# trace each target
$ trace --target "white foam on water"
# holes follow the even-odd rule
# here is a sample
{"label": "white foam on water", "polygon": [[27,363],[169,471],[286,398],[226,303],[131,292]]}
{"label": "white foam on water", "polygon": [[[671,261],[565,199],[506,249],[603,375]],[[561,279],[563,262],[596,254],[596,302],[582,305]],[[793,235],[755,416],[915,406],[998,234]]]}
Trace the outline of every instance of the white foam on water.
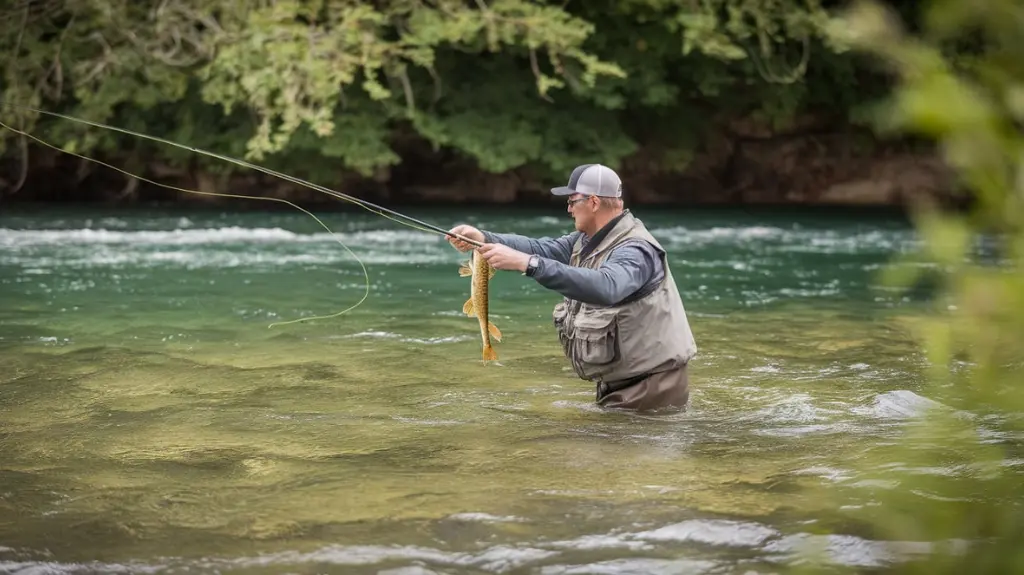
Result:
{"label": "white foam on water", "polygon": [[829,480],[835,482],[841,482],[852,478],[852,473],[846,470],[825,466],[814,466],[792,472],[793,475],[800,475],[813,476]]}
{"label": "white foam on water", "polygon": [[0,247],[19,248],[34,246],[52,246],[114,244],[149,245],[182,245],[240,243],[297,243],[350,242],[360,245],[387,244],[438,244],[444,242],[440,236],[424,232],[408,230],[373,230],[346,232],[300,234],[279,227],[269,228],[250,228],[235,226],[191,229],[126,231],[103,229],[33,229],[25,230],[0,228]]}
{"label": "white foam on water", "polygon": [[650,229],[652,235],[661,240],[663,239],[671,243],[693,242],[704,243],[724,242],[731,243],[738,241],[762,241],[766,239],[779,239],[792,236],[793,232],[776,227],[762,226],[732,227],[716,227],[701,229],[693,229],[682,226]]}
{"label": "white foam on water", "polygon": [[494,523],[519,522],[526,521],[522,518],[514,516],[497,516],[482,512],[467,512],[449,515],[448,519],[460,521]]}
{"label": "white foam on water", "polygon": [[487,549],[481,555],[460,557],[456,564],[464,566],[473,566],[488,571],[502,573],[545,559],[558,555],[557,551],[526,547],[497,546]]}
{"label": "white foam on water", "polygon": [[20,248],[32,246],[51,246],[111,244],[154,245],[183,245],[248,242],[321,241],[314,235],[303,236],[280,228],[256,228],[227,227],[204,229],[179,229],[167,231],[128,231],[100,229],[54,230],[14,230],[0,227],[0,246],[12,248]]}
{"label": "white foam on water", "polygon": [[880,230],[854,231],[786,229],[768,226],[750,226],[698,228],[688,228],[684,226],[653,228],[650,232],[662,242],[673,247],[704,247],[708,245],[747,245],[753,248],[769,248],[773,251],[800,253],[853,253],[865,250],[907,250],[918,242],[911,231],[884,231]]}
{"label": "white foam on water", "polygon": [[837,564],[858,567],[882,567],[913,556],[927,554],[934,548],[930,542],[876,541],[848,535],[813,535],[802,533],[781,538],[766,545],[764,549],[769,552],[783,554],[786,560],[802,553],[823,552],[826,559]]}
{"label": "white foam on water", "polygon": [[413,343],[425,345],[437,345],[467,341],[475,339],[473,336],[466,335],[450,336],[441,336],[421,338],[405,336],[397,333],[377,330],[369,330],[351,334],[336,336],[331,336],[332,339],[337,338],[349,339],[354,338],[389,339],[397,340],[407,343]]}
{"label": "white foam on water", "polygon": [[[641,532],[584,535],[570,540],[514,545],[499,544],[471,552],[459,552],[409,545],[332,545],[308,552],[284,551],[249,557],[191,559],[166,558],[161,566],[138,563],[120,564],[0,561],[0,570],[22,573],[73,573],[82,571],[120,573],[154,573],[165,571],[229,572],[234,569],[265,568],[299,568],[312,565],[365,566],[406,561],[410,565],[390,567],[393,574],[411,569],[418,573],[430,573],[429,568],[469,568],[500,574],[532,567],[544,574],[593,573],[704,573],[718,567],[717,563],[701,560],[670,560],[646,557],[627,557],[588,563],[537,565],[569,552],[623,550],[630,553],[663,549],[669,544],[696,544],[735,549],[744,548],[758,553],[762,559],[781,563],[798,558],[801,554],[821,550],[829,562],[846,566],[877,567],[916,555],[929,553],[934,547],[928,542],[875,541],[844,534],[820,535],[801,533],[786,535],[759,523],[725,520],[693,519]],[[507,522],[521,519],[471,512],[452,515],[449,519],[485,522]],[[951,541],[958,546],[964,542]]]}
{"label": "white foam on water", "polygon": [[811,289],[803,288],[782,288],[777,291],[778,294],[793,298],[798,297],[824,297],[840,295],[842,293],[841,290],[833,288]]}
{"label": "white foam on water", "polygon": [[301,234],[281,228],[250,228],[230,226],[214,228],[129,231],[105,229],[41,229],[25,230],[0,228],[0,264],[25,266],[35,273],[48,273],[47,268],[62,267],[116,267],[120,266],[205,268],[209,267],[224,268],[274,266],[307,264],[313,266],[356,262],[349,249],[365,264],[457,264],[459,256],[440,236],[419,231],[401,230],[373,230]]}
{"label": "white foam on water", "polygon": [[401,341],[409,343],[414,343],[426,345],[436,345],[450,343],[456,343],[464,341],[468,341],[475,338],[468,336],[446,336],[442,337],[422,338],[414,338],[410,337],[402,338]]}
{"label": "white foam on water", "polygon": [[459,310],[444,310],[446,311],[432,312],[431,315],[436,316],[458,317],[462,318],[467,317],[463,311]]}
{"label": "white foam on water", "polygon": [[812,396],[808,394],[793,394],[785,397],[759,410],[752,415],[753,419],[771,423],[811,423],[825,421],[829,419],[827,415],[832,412],[828,410],[814,406]]}
{"label": "white foam on water", "polygon": [[771,537],[778,535],[778,531],[756,523],[721,520],[690,520],[649,531],[632,534],[633,538],[651,541],[668,542],[695,542],[707,544],[734,547],[758,547]]}
{"label": "white foam on water", "polygon": [[589,551],[607,549],[624,548],[633,551],[649,550],[654,548],[654,546],[644,541],[632,540],[622,535],[604,534],[595,534],[578,537],[574,539],[563,541],[555,541],[547,544],[548,546],[579,551]]}
{"label": "white foam on water", "polygon": [[359,338],[363,337],[368,338],[379,338],[388,339],[401,338],[400,334],[382,331],[370,330],[342,336],[337,336],[344,338]]}
{"label": "white foam on water", "polygon": [[541,575],[697,575],[710,572],[718,566],[716,563],[708,561],[681,559],[676,560],[636,558],[638,559],[619,559],[579,565],[555,565],[542,567],[540,571]]}
{"label": "white foam on water", "polygon": [[436,572],[419,566],[409,566],[407,567],[402,567],[378,571],[377,575],[440,575]]}
{"label": "white foam on water", "polygon": [[158,573],[166,570],[165,566],[151,566],[134,564],[130,565],[124,565],[113,563],[70,563],[48,562],[27,562],[5,561],[0,560],[0,573],[9,573],[19,575],[37,575],[70,574],[79,572],[94,573],[125,573],[129,574],[142,573]]}
{"label": "white foam on water", "polygon": [[896,390],[880,394],[874,397],[870,406],[857,407],[850,409],[854,413],[882,419],[906,419],[913,418],[923,415],[928,409],[937,408],[941,409],[947,407],[942,404],[919,395],[909,390]]}

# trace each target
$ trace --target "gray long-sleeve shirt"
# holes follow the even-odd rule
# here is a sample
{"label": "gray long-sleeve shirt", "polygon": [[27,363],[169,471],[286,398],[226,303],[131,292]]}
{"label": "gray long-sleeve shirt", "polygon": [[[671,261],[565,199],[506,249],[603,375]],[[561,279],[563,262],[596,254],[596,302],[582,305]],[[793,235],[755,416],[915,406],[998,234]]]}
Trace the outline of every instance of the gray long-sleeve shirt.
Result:
{"label": "gray long-sleeve shirt", "polygon": [[[577,231],[560,237],[535,239],[516,234],[502,234],[483,231],[485,242],[502,244],[522,252],[540,256],[538,268],[532,277],[541,285],[571,299],[595,305],[608,306],[620,304],[638,292],[646,294],[664,278],[665,270],[657,251],[650,243],[642,240],[630,240],[614,248],[598,269],[593,269],[571,266],[569,262],[573,246],[582,233]],[[584,235],[584,246],[588,239]]]}

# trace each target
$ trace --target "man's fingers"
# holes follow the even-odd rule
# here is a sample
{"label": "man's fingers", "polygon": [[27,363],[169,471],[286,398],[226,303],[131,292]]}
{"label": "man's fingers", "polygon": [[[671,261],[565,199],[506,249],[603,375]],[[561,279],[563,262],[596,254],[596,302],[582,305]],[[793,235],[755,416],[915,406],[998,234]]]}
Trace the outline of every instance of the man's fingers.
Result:
{"label": "man's fingers", "polygon": [[448,230],[447,241],[454,247],[460,251],[464,252],[473,249],[474,245],[465,239],[462,238],[469,238],[466,234],[469,230],[468,226],[460,225]]}

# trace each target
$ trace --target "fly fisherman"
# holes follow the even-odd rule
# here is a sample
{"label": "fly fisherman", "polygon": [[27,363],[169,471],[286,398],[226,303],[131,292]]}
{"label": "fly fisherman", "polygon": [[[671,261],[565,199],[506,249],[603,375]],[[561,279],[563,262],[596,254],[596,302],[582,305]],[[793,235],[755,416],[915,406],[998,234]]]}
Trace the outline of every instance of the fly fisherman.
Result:
{"label": "fly fisherman", "polygon": [[[600,164],[584,164],[573,170],[567,186],[550,190],[555,196],[567,196],[568,212],[574,220],[576,231],[558,238],[534,239],[519,235],[484,232],[468,225],[458,225],[449,232],[485,244],[477,249],[493,267],[501,270],[520,271],[565,298],[554,307],[553,320],[564,352],[580,378],[596,383],[596,401],[600,406],[641,411],[686,407],[689,398],[687,365],[697,350],[681,298],[667,263],[666,252],[641,221],[623,208],[621,180],[614,170]],[[473,249],[472,245],[449,235],[449,242],[462,252]]]}

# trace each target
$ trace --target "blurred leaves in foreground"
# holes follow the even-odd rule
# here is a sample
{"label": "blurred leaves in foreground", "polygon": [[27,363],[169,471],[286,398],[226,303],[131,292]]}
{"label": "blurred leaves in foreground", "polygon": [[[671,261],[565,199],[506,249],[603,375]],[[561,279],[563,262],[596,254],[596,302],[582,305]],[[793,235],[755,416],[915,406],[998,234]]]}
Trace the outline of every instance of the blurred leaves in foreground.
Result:
{"label": "blurred leaves in foreground", "polygon": [[927,205],[918,206],[914,215],[924,252],[913,256],[918,263],[899,262],[884,279],[888,285],[907,288],[924,279],[939,280],[934,313],[919,326],[929,366],[922,394],[937,403],[908,424],[893,443],[872,449],[862,462],[869,484],[882,487],[871,492],[871,501],[858,510],[857,518],[870,527],[872,538],[895,542],[892,571],[916,573],[1024,573],[1024,433],[1024,352],[1024,233],[1021,206],[1024,194],[1024,3],[1017,0],[940,1],[928,5],[921,30],[911,35],[887,7],[875,2],[859,1],[834,22],[834,37],[855,51],[871,55],[894,78],[894,91],[876,113],[878,129],[932,138],[977,200],[967,213],[949,214]]}

